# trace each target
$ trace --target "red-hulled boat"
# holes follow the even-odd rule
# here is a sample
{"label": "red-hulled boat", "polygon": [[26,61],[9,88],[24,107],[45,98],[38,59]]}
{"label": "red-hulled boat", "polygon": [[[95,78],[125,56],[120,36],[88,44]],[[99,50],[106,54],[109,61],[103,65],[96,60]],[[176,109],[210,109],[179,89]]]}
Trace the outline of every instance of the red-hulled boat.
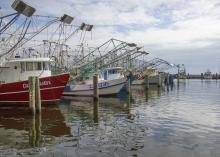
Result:
{"label": "red-hulled boat", "polygon": [[42,104],[49,103],[54,103],[59,101],[62,95],[62,93],[69,79],[69,73],[65,73],[57,75],[51,76],[51,72],[48,64],[52,61],[48,58],[15,58],[15,59],[8,61],[2,66],[0,68],[0,103],[7,104],[9,103],[14,104],[20,103],[21,104],[28,104],[29,99],[28,76],[38,76],[40,79],[40,84],[41,98]]}

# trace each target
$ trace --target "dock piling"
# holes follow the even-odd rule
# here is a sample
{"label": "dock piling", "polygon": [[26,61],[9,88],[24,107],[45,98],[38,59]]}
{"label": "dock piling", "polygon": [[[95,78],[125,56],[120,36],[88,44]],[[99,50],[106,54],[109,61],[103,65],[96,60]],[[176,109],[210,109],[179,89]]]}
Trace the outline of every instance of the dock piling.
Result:
{"label": "dock piling", "polygon": [[98,123],[99,121],[99,114],[98,110],[99,106],[99,100],[97,99],[98,100],[94,100],[93,103],[93,119],[94,123]]}
{"label": "dock piling", "polygon": [[98,100],[99,95],[98,86],[98,75],[94,75],[93,78],[93,88],[94,92],[93,90],[93,96],[94,100]]}
{"label": "dock piling", "polygon": [[162,83],[160,74],[158,74],[158,77],[157,82],[158,80],[157,86],[160,87],[162,86]]}
{"label": "dock piling", "polygon": [[39,78],[34,76],[30,76],[28,79],[29,89],[29,107],[32,114],[35,114],[37,110],[37,113],[40,113],[41,111],[41,100],[40,89],[40,85]]}
{"label": "dock piling", "polygon": [[126,93],[129,94],[131,89],[130,84],[130,77],[128,75],[126,82]]}
{"label": "dock piling", "polygon": [[149,79],[148,75],[145,75],[144,81],[145,89],[149,89]]}
{"label": "dock piling", "polygon": [[41,113],[41,97],[40,88],[40,84],[39,77],[36,77],[35,86],[35,99],[36,111],[37,113]]}
{"label": "dock piling", "polygon": [[36,82],[35,84],[36,78],[34,76],[30,76],[28,79],[29,89],[29,108],[31,112],[31,113],[35,115],[35,110],[36,112],[35,107],[35,96],[36,94],[35,93],[36,89],[35,91],[35,86]]}

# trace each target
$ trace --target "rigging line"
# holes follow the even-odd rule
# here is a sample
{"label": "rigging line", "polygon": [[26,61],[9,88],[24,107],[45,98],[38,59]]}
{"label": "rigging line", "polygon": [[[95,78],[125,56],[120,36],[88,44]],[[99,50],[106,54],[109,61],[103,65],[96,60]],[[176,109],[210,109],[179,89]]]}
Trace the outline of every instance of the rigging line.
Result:
{"label": "rigging line", "polygon": [[81,31],[79,42],[81,41],[82,35],[83,32]]}
{"label": "rigging line", "polygon": [[[27,16],[23,24],[23,27],[20,34],[18,38],[18,41],[21,39],[24,39],[24,35],[23,38],[22,37],[22,35],[24,31],[26,32],[28,31],[25,31],[26,24],[28,19]],[[14,54],[12,53],[10,57]],[[31,22],[30,20],[29,23]],[[29,26],[28,25],[28,27],[29,27]],[[26,36],[26,33],[25,34]]]}
{"label": "rigging line", "polygon": [[79,31],[79,29],[75,29],[66,39],[64,39],[63,43],[70,39],[73,35]]}
{"label": "rigging line", "polygon": [[[55,44],[52,54],[53,57],[56,49],[57,49],[59,38],[60,40],[61,33],[59,31],[59,36],[57,42],[55,42]],[[59,28],[60,30],[62,26],[62,24],[59,24],[58,29],[57,27],[56,32]]]}
{"label": "rigging line", "polygon": [[16,13],[8,14],[10,15],[1,16],[0,19],[1,19],[12,16],[18,14],[17,11]]}
{"label": "rigging line", "polygon": [[[21,35],[23,34],[19,34],[15,35],[11,33],[3,33],[11,36],[7,38],[6,42],[7,41],[11,39],[7,39],[9,38],[13,38],[12,37],[16,38],[20,38],[16,35]],[[42,42],[42,40],[31,40],[37,42]],[[23,38],[26,40],[28,40],[28,38]],[[25,33],[28,34],[30,33]],[[23,24],[22,23],[22,25],[23,25]]]}
{"label": "rigging line", "polygon": [[[60,50],[59,54],[60,58],[60,63],[62,67],[63,62],[62,64],[63,58],[63,43],[60,43],[60,41],[63,39],[59,40],[60,47],[60,48],[59,52]],[[65,28],[63,24],[62,23],[61,32],[60,34],[61,36],[60,35],[61,39],[63,35],[64,38],[65,32],[64,34]]]}
{"label": "rigging line", "polygon": [[84,42],[86,34],[86,31],[85,31],[83,36],[82,43]]}
{"label": "rigging line", "polygon": [[[31,22],[32,27],[30,28],[33,28],[33,32],[37,32],[37,25],[39,25],[35,22],[34,18],[31,17],[32,23]],[[35,27],[36,25],[36,29],[35,31]]]}
{"label": "rigging line", "polygon": [[50,37],[49,41],[52,41],[53,36],[54,36],[59,29],[60,28],[60,24],[59,24],[55,31],[54,31]]}
{"label": "rigging line", "polygon": [[[17,36],[14,34],[20,30],[20,28],[25,24],[23,23],[27,23],[26,22],[26,19],[25,22],[22,23],[20,23],[22,24],[18,26],[16,30],[15,28],[15,31],[11,33],[3,33],[6,34],[11,35],[11,36],[7,38],[5,42],[9,41],[9,39],[10,41],[12,37]],[[19,34],[17,35],[21,35],[23,34]]]}
{"label": "rigging line", "polygon": [[53,20],[47,23],[47,24],[40,28],[40,30],[36,33],[34,34],[25,41],[22,43],[21,44],[19,47],[21,47],[22,46],[33,38],[40,33],[45,29],[51,25],[56,22],[58,22],[58,19],[54,20]]}
{"label": "rigging line", "polygon": [[0,58],[5,55],[9,53],[14,49],[16,48],[16,47],[22,40],[25,36],[28,29],[30,25],[31,21],[30,20],[24,34],[20,40],[10,49],[6,52],[0,55]]}
{"label": "rigging line", "polygon": [[34,15],[32,16],[38,17],[49,18],[58,19],[59,17],[54,16],[50,16],[40,15]]}
{"label": "rigging line", "polygon": [[0,29],[2,24],[4,22],[2,21],[4,20],[0,19]]}
{"label": "rigging line", "polygon": [[21,37],[22,34],[25,28],[25,26],[27,22],[27,18],[26,18],[24,23],[23,26],[20,37]]}
{"label": "rigging line", "polygon": [[20,14],[18,14],[14,17],[12,17],[14,18],[10,20],[0,31],[0,36],[5,30],[9,29],[7,28],[9,27],[16,21]]}
{"label": "rigging line", "polygon": [[92,37],[93,33],[92,35],[92,29],[91,32],[91,41],[92,39],[93,35]]}

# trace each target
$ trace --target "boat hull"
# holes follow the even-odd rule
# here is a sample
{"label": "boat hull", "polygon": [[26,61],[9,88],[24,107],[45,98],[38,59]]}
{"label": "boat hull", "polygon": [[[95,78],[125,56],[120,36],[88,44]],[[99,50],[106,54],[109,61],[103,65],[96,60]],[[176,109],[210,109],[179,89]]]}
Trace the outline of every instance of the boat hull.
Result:
{"label": "boat hull", "polygon": [[[42,104],[51,104],[59,102],[61,98],[62,94],[63,91],[69,79],[69,74],[67,73],[58,75],[53,76],[45,77],[40,78],[40,86],[41,100]],[[29,92],[28,81],[22,81],[18,82],[9,83],[1,84],[0,87],[0,103],[3,104],[28,104],[29,100]]]}
{"label": "boat hull", "polygon": [[[104,81],[98,83],[99,92],[99,96],[103,96],[114,95],[118,94],[125,84],[126,80],[125,78],[121,78],[117,79]],[[93,84],[84,84],[82,85],[71,85],[70,88],[63,93],[63,96],[92,96],[94,91],[93,88]]]}
{"label": "boat hull", "polygon": [[[149,76],[148,81],[150,85],[154,85],[158,84],[158,76]],[[142,79],[135,79],[132,83],[132,85],[140,85],[145,84],[144,79],[145,78],[140,78]],[[164,76],[162,76],[161,79],[162,83],[164,80]]]}

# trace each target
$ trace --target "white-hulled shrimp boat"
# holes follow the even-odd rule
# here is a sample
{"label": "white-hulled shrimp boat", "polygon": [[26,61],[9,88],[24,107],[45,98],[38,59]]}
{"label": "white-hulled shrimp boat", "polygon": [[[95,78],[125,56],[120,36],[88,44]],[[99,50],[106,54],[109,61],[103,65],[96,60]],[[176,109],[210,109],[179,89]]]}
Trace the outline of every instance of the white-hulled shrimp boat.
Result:
{"label": "white-hulled shrimp boat", "polygon": [[[110,68],[106,68],[101,74],[99,74],[98,84],[97,84],[99,91],[99,96],[103,96],[114,95],[118,94],[125,84],[126,80],[122,72],[122,68],[120,67],[114,67]],[[68,87],[63,94],[65,96],[92,96],[93,94],[93,83],[91,78],[90,80],[86,81],[82,84],[69,85]]]}

